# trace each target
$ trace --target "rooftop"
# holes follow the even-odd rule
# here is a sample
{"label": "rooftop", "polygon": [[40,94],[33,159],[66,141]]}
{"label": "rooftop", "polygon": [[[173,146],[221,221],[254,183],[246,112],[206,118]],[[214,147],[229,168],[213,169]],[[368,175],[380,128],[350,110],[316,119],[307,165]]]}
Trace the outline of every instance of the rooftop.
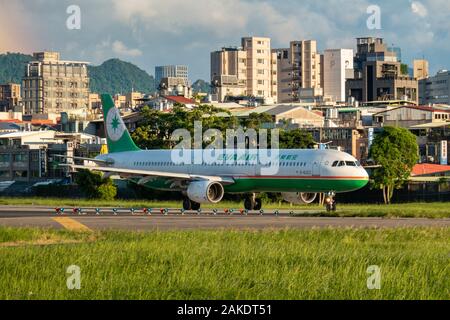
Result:
{"label": "rooftop", "polygon": [[415,165],[412,172],[412,176],[418,176],[431,175],[448,172],[450,171],[450,165],[427,164],[426,164],[419,164]]}
{"label": "rooftop", "polygon": [[195,104],[197,103],[193,100],[188,98],[186,98],[182,96],[164,96],[165,99],[178,103],[183,104]]}

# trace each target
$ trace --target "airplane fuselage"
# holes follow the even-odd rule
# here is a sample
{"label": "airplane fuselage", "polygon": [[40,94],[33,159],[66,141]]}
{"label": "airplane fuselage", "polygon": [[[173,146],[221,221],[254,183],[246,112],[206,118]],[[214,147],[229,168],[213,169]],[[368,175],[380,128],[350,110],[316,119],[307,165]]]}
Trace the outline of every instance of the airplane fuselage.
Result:
{"label": "airplane fuselage", "polygon": [[[223,185],[226,193],[285,192],[350,192],[364,187],[368,182],[368,175],[364,168],[360,166],[356,159],[347,153],[331,150],[295,149],[297,150],[281,150],[274,160],[262,164],[251,157],[238,155],[238,151],[223,150],[219,152],[215,162],[204,162],[196,164],[194,160],[194,150],[184,150],[192,154],[191,161],[181,162],[172,161],[172,150],[148,150],[120,152],[98,156],[97,159],[111,161],[111,167],[134,170],[165,171],[176,173],[193,175],[216,176],[232,179],[235,183]],[[146,181],[145,186],[153,189],[173,191],[182,190],[182,186],[175,186],[170,178],[156,177]],[[271,166],[272,170],[264,170]]]}

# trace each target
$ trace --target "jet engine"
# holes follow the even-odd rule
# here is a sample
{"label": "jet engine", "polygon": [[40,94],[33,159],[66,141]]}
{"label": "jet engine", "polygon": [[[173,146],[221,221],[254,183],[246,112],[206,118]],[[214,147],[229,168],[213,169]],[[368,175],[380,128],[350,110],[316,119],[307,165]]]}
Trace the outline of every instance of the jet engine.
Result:
{"label": "jet engine", "polygon": [[284,200],[293,204],[308,204],[313,203],[317,196],[317,193],[282,193],[282,196]]}
{"label": "jet engine", "polygon": [[224,188],[221,184],[217,182],[205,181],[195,181],[190,183],[187,190],[187,195],[190,200],[202,204],[207,203],[211,203],[215,204],[221,201],[224,195]]}

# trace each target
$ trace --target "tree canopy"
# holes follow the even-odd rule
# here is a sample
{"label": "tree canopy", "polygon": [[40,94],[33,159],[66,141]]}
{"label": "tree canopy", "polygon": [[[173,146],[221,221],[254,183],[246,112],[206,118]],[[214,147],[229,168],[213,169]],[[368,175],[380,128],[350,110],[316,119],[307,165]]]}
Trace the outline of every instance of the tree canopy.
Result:
{"label": "tree canopy", "polygon": [[[178,129],[187,129],[193,139],[194,136],[194,125],[195,121],[201,121],[203,134],[209,129],[219,129],[223,135],[223,141],[226,141],[225,136],[227,129],[242,129],[244,130],[253,129],[257,132],[267,124],[273,121],[270,115],[263,113],[251,113],[248,118],[239,119],[228,112],[214,107],[210,105],[201,105],[191,110],[186,108],[182,105],[176,105],[171,112],[168,113],[155,110],[145,106],[141,111],[142,120],[140,120],[136,129],[132,134],[132,138],[138,146],[144,149],[171,149],[179,142],[171,140],[171,136],[174,131]],[[314,142],[312,136],[303,130],[298,129],[296,130],[280,130],[280,148],[290,149],[311,147]],[[206,147],[209,144],[204,142],[202,147]],[[268,141],[270,146],[270,131]]]}
{"label": "tree canopy", "polygon": [[418,147],[415,136],[408,130],[404,128],[394,127],[385,127],[383,132],[376,136],[370,150],[370,157],[381,167],[374,170],[372,185],[376,188],[383,190],[383,195],[385,203],[390,203],[395,189],[401,188],[409,178],[414,166],[419,161],[418,152]]}

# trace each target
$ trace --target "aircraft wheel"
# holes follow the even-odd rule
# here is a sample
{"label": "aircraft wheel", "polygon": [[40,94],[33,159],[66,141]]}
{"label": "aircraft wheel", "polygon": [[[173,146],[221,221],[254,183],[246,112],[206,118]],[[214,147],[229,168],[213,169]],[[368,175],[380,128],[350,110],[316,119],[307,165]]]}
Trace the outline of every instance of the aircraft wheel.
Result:
{"label": "aircraft wheel", "polygon": [[244,201],[244,208],[249,211],[254,210],[255,205],[255,201],[252,200],[252,199],[248,197]]}
{"label": "aircraft wheel", "polygon": [[183,209],[187,211],[192,209],[192,203],[190,199],[186,197],[185,199],[184,197],[183,204]]}
{"label": "aircraft wheel", "polygon": [[202,204],[191,201],[191,206],[192,210],[197,211],[200,209],[201,205]]}
{"label": "aircraft wheel", "polygon": [[254,210],[261,210],[262,208],[262,199],[256,199],[255,201]]}

